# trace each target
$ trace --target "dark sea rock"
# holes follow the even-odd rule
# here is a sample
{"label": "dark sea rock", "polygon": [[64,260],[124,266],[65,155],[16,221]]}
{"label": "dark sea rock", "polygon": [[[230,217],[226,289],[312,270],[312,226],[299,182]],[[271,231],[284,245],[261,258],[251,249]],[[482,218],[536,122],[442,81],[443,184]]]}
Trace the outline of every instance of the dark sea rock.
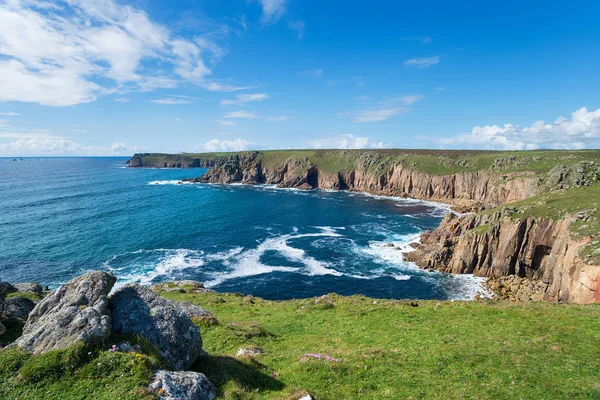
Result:
{"label": "dark sea rock", "polygon": [[30,282],[32,283],[26,283],[14,284],[13,286],[20,292],[26,292],[35,293],[41,295],[42,295],[43,291],[43,289],[41,285],[35,282]]}
{"label": "dark sea rock", "polygon": [[188,369],[202,352],[202,342],[199,328],[194,325],[188,315],[177,307],[175,302],[161,298],[149,288],[135,284],[130,284],[119,289],[110,299],[110,308],[112,315],[112,326],[114,333],[123,334],[139,335],[147,340],[158,349],[170,368],[177,370]]}
{"label": "dark sea rock", "polygon": [[14,297],[12,298],[6,299],[4,306],[1,313],[2,317],[8,318],[10,317],[19,318],[23,320],[27,320],[29,315],[35,307],[35,303],[31,299],[23,297]]}
{"label": "dark sea rock", "polygon": [[158,395],[158,399],[163,400],[213,400],[216,396],[216,389],[206,376],[200,373],[188,371],[182,372],[175,372],[163,370],[158,370],[155,375],[149,387],[153,391]]}
{"label": "dark sea rock", "polygon": [[0,282],[0,297],[7,297],[5,296],[11,293],[17,292],[18,290],[15,286],[7,282]]}
{"label": "dark sea rock", "polygon": [[110,335],[111,320],[108,308],[108,300],[107,296],[116,281],[115,276],[110,273],[99,271],[93,271],[76,278],[52,292],[37,304],[30,314],[23,331],[23,335],[16,341],[16,345],[24,350],[37,354],[56,349],[66,348],[77,343],[94,344],[99,344],[107,340]]}

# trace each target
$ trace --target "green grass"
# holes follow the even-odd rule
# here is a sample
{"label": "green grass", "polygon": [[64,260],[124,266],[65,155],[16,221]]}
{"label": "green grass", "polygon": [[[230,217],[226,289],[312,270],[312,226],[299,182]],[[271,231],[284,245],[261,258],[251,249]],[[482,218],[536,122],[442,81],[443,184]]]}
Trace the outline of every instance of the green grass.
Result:
{"label": "green grass", "polygon": [[[600,368],[600,304],[588,305],[536,303],[420,301],[417,308],[404,301],[377,300],[360,296],[344,297],[329,294],[330,303],[310,299],[275,302],[233,294],[195,294],[171,292],[162,294],[168,298],[194,302],[212,311],[219,323],[196,322],[201,326],[204,348],[210,354],[194,364],[193,369],[205,373],[218,388],[219,399],[295,399],[308,392],[318,399],[568,399],[598,399],[600,395],[598,372]],[[159,362],[146,347],[142,356],[96,349],[89,357],[86,349],[74,348],[32,357],[14,349],[0,351],[0,399],[151,399],[144,389]],[[239,348],[258,348],[262,353],[254,357],[235,357]],[[329,356],[339,361],[319,360],[306,355],[311,353]]]}
{"label": "green grass", "polygon": [[159,363],[154,356],[109,351],[101,349],[87,349],[82,346],[74,346],[68,349],[51,351],[37,356],[32,356],[27,353],[14,348],[0,350],[0,399],[34,399],[47,400],[104,399],[109,400],[116,399],[133,400],[150,399],[155,398],[145,389]]}
{"label": "green grass", "polygon": [[42,296],[37,293],[33,292],[12,292],[14,293],[10,293],[5,297],[8,298],[13,298],[22,297],[27,298],[33,301],[36,301],[41,300]]}
{"label": "green grass", "polygon": [[[408,302],[375,300],[359,296],[347,297],[331,296],[334,306],[324,303],[316,304],[314,299],[273,302],[227,294],[196,294],[167,293],[165,297],[194,302],[212,311],[220,323],[201,327],[205,347],[211,356],[196,363],[195,369],[206,374],[219,389],[220,399],[292,399],[306,390],[318,399],[362,398],[367,399],[447,399],[451,398],[506,399],[576,399],[597,399],[600,395],[600,383],[597,378],[600,365],[600,305],[566,305],[538,303],[516,304],[496,302],[451,302],[421,301],[418,307],[411,307]],[[239,348],[259,348],[263,353],[253,358],[234,358]],[[325,354],[341,361],[331,362],[305,357],[307,353]]]}

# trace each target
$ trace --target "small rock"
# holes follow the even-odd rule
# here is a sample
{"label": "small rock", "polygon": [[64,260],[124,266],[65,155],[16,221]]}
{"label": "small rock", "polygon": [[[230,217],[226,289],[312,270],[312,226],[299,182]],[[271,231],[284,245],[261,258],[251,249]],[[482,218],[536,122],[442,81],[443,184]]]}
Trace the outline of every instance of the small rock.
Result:
{"label": "small rock", "polygon": [[116,281],[116,277],[110,273],[102,271],[92,271],[72,280],[49,294],[37,304],[29,316],[21,337],[16,341],[16,345],[22,349],[37,354],[52,350],[66,348],[79,342],[87,344],[100,344],[108,339],[110,335],[111,319],[108,309],[108,300],[107,296]]}
{"label": "small rock", "polygon": [[416,301],[412,301],[408,304],[413,307],[418,307],[419,305],[420,304]]}
{"label": "small rock", "polygon": [[110,297],[110,310],[112,314],[112,330],[118,334],[126,334],[139,335],[147,340],[158,349],[170,368],[177,370],[188,369],[202,352],[202,342],[199,328],[195,326],[187,314],[179,308],[178,303],[162,298],[148,288],[137,284],[130,284],[121,288]]}
{"label": "small rock", "polygon": [[236,356],[237,357],[249,356],[252,357],[262,354],[262,351],[258,349],[247,349],[241,348],[237,351]]}
{"label": "small rock", "polygon": [[153,379],[148,388],[153,391],[159,400],[213,400],[216,396],[216,389],[206,376],[200,373],[188,371],[182,372],[175,372],[163,370],[158,370],[155,374]]}
{"label": "small rock", "polygon": [[26,292],[35,293],[41,295],[42,295],[43,291],[43,289],[41,285],[37,283],[33,282],[29,283],[25,283],[15,284],[13,286],[20,292]]}
{"label": "small rock", "polygon": [[5,303],[4,308],[0,314],[5,317],[19,318],[26,321],[29,315],[35,307],[35,303],[28,298],[22,297],[14,297],[12,298],[6,299]]}

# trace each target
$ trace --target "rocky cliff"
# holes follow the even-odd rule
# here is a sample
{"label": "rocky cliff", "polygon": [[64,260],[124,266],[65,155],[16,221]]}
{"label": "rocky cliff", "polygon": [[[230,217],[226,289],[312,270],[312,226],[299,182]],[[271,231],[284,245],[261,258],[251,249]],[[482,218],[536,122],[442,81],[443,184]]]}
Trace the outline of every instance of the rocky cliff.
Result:
{"label": "rocky cliff", "polygon": [[[576,187],[584,188],[599,183],[600,170],[594,163],[585,161],[569,165],[555,165],[542,174],[529,171],[510,172],[503,166],[514,158],[508,157],[496,159],[490,168],[444,174],[428,173],[404,162],[386,162],[382,154],[373,152],[353,152],[353,163],[329,169],[307,157],[294,156],[277,163],[268,162],[263,152],[243,152],[219,159],[206,174],[191,181],[209,183],[275,184],[281,187],[308,189],[319,188],[356,191],[452,203],[458,211],[472,211],[477,213],[464,215],[448,214],[436,230],[424,234],[416,250],[406,257],[421,267],[456,273],[470,273],[489,278],[518,277],[518,284],[500,279],[495,284],[500,287],[506,284],[511,298],[523,300],[540,300],[585,303],[600,301],[600,266],[580,256],[581,251],[598,232],[579,238],[573,237],[570,227],[574,219],[569,213],[552,218],[523,214],[516,218],[510,210],[490,212],[485,210],[531,198],[541,193],[567,190]],[[344,158],[344,152],[340,152],[339,157]]]}
{"label": "rocky cliff", "polygon": [[271,166],[264,163],[261,152],[247,152],[233,155],[217,160],[213,168],[201,177],[191,180],[195,182],[216,183],[275,184],[281,187],[293,187],[303,189],[323,188],[327,189],[360,191],[375,194],[407,197],[451,203],[461,209],[477,209],[493,207],[508,202],[524,199],[537,193],[540,180],[533,174],[492,174],[484,170],[463,172],[446,175],[436,175],[423,172],[401,163],[383,164],[381,154],[366,152],[359,155],[351,169],[346,169],[333,172],[323,169],[305,157],[292,157],[279,164]]}

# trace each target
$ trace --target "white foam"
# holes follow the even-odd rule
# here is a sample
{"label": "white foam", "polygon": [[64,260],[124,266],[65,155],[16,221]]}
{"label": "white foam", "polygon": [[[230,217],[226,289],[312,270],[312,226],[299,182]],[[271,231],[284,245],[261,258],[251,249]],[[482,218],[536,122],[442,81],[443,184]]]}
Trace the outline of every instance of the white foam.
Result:
{"label": "white foam", "polygon": [[148,183],[148,185],[189,185],[193,184],[193,182],[178,180],[156,180]]}

